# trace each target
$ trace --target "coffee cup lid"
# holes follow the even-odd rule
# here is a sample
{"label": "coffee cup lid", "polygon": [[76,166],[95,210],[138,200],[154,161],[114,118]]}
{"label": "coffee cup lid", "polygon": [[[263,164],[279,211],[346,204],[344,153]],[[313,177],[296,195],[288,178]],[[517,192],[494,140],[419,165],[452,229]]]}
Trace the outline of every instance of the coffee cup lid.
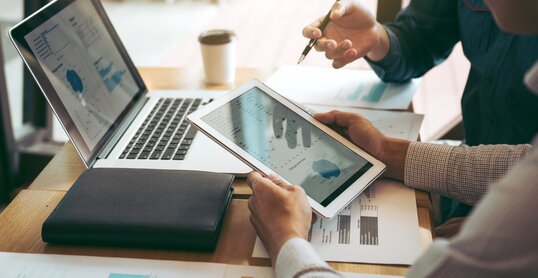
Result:
{"label": "coffee cup lid", "polygon": [[198,39],[201,44],[214,45],[225,44],[231,42],[235,34],[233,31],[227,30],[209,30],[204,32],[199,35]]}

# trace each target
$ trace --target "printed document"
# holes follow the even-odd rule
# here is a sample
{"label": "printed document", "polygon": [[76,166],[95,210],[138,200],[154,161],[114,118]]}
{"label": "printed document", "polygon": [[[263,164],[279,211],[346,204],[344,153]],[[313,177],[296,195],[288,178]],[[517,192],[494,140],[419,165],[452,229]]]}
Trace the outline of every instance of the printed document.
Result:
{"label": "printed document", "polygon": [[[322,259],[327,261],[411,265],[416,258],[421,254],[422,250],[420,239],[415,193],[413,189],[409,188],[398,182],[390,180],[378,180],[335,217],[331,220],[320,219],[312,225],[308,240],[309,240]],[[258,237],[253,252],[253,257],[270,258]]]}
{"label": "printed document", "polygon": [[306,105],[310,113],[315,112],[329,112],[333,110],[337,110],[359,114],[368,120],[385,135],[389,137],[397,138],[406,140],[415,141],[418,139],[419,133],[424,117],[423,115],[409,112],[399,111],[388,111],[365,109],[344,107],[340,107],[317,105]]}
{"label": "printed document", "polygon": [[[98,257],[38,254],[5,253],[0,251],[0,278],[70,278],[74,277],[81,278],[168,278],[191,277],[224,278],[273,278],[274,274],[271,267],[263,267],[194,262],[168,261]],[[343,277],[356,278],[394,278],[398,276],[378,275],[345,272]]]}
{"label": "printed document", "polygon": [[382,82],[372,70],[356,70],[338,69],[315,67],[293,66],[282,66],[267,80],[266,84],[278,93],[287,97],[294,101],[304,104],[318,104],[335,106],[356,107],[360,107],[374,109],[389,109],[404,110],[408,108],[411,102],[412,98],[418,87],[420,81],[416,80],[401,84]]}

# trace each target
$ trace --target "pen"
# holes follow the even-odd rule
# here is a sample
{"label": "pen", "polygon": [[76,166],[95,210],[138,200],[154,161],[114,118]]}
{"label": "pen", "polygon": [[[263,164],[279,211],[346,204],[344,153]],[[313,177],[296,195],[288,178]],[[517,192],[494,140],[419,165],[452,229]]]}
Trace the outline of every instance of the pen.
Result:
{"label": "pen", "polygon": [[[306,56],[312,48],[316,43],[318,39],[312,38],[307,45],[303,51],[299,59],[297,64],[300,64],[306,57]],[[325,28],[328,24],[330,20],[331,9],[327,14],[322,22],[318,28],[319,28],[323,34],[323,32]]]}

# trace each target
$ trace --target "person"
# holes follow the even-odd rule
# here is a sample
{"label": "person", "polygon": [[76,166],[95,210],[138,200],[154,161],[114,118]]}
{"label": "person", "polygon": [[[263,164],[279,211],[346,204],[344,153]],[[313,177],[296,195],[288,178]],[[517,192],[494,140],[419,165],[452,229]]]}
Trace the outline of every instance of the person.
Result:
{"label": "person", "polygon": [[[528,144],[538,129],[538,97],[532,94],[521,82],[524,74],[538,58],[538,37],[517,35],[506,33],[497,27],[489,10],[483,0],[411,0],[410,4],[398,16],[396,22],[382,25],[356,0],[341,0],[334,5],[331,14],[331,21],[322,33],[318,28],[322,17],[303,29],[303,35],[308,38],[318,38],[316,49],[325,53],[326,57],[332,60],[334,68],[340,68],[364,56],[383,82],[405,82],[412,78],[419,77],[444,60],[450,53],[457,42],[461,41],[465,55],[469,59],[471,66],[461,103],[465,140],[465,144],[472,146],[483,144]],[[448,219],[467,215],[472,208],[443,198],[440,203],[440,224]]]}
{"label": "person", "polygon": [[[538,149],[525,145],[492,145],[452,147],[387,138],[360,116],[334,111],[316,116],[322,122],[344,127],[344,133],[355,143],[386,163],[391,177],[402,179],[407,183],[425,186],[429,184],[441,193],[450,195],[468,203],[475,203],[482,197],[484,190],[488,192],[465,223],[459,234],[450,240],[438,239],[415,263],[407,274],[410,277],[538,277],[538,224],[535,220],[535,215],[538,211],[538,202],[534,201],[538,193]],[[271,257],[277,277],[339,277],[338,273],[321,260],[306,240],[312,216],[304,191],[299,186],[287,184],[276,176],[264,177],[255,172],[250,174],[247,181],[253,192],[249,202],[252,223]],[[538,34],[538,2],[529,0],[489,0],[488,3],[502,30],[526,34]],[[538,62],[525,77],[526,85],[538,95]],[[512,167],[515,162],[531,151],[524,160]]]}

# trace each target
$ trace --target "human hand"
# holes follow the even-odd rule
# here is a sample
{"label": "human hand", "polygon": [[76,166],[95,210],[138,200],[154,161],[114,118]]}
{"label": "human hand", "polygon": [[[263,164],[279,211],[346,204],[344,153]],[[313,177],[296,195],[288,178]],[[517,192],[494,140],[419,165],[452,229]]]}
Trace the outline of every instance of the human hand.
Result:
{"label": "human hand", "polygon": [[444,223],[440,225],[435,228],[435,233],[436,237],[449,238],[450,238],[456,235],[459,231],[463,225],[466,219],[466,217],[456,217],[450,219]]}
{"label": "human hand", "polygon": [[256,172],[251,172],[247,178],[247,183],[252,190],[252,195],[249,199],[248,206],[251,213],[250,220],[260,238],[273,261],[274,266],[276,263],[276,259],[281,248],[285,242],[292,238],[297,237],[306,239],[311,226],[312,216],[312,211],[306,197],[306,193],[300,186],[288,184],[278,177],[272,176],[266,178]]}
{"label": "human hand", "polygon": [[347,138],[353,143],[387,165],[387,170],[384,174],[384,176],[403,181],[404,175],[405,160],[410,141],[391,138],[384,135],[365,118],[357,114],[338,111],[332,111],[327,113],[319,113],[315,115],[316,119],[329,126],[342,135]]}
{"label": "human hand", "polygon": [[370,59],[377,61],[385,57],[390,47],[388,36],[383,26],[377,22],[371,13],[356,0],[342,0],[335,3],[331,10],[330,21],[323,32],[318,28],[325,17],[321,17],[303,29],[303,36],[310,39],[318,39],[315,46],[317,51],[325,52],[325,55],[328,59],[333,60],[333,68],[340,68],[362,57],[368,55]]}
{"label": "human hand", "polygon": [[315,115],[315,118],[324,124],[329,126],[358,146],[373,156],[382,161],[384,160],[385,155],[384,151],[385,149],[384,145],[388,138],[384,135],[365,118],[358,114],[338,111],[335,110],[327,113],[319,113]]}
{"label": "human hand", "polygon": [[[283,134],[287,142],[289,148],[294,149],[298,144],[298,130],[301,129],[302,135],[302,140],[303,146],[307,147],[311,147],[311,129],[309,124],[305,124],[301,125],[301,123],[305,123],[305,121],[301,119],[296,115],[287,109],[283,107],[276,105],[273,111],[273,128],[274,134],[277,139],[282,138]],[[286,122],[286,130],[284,135],[284,122]]]}

